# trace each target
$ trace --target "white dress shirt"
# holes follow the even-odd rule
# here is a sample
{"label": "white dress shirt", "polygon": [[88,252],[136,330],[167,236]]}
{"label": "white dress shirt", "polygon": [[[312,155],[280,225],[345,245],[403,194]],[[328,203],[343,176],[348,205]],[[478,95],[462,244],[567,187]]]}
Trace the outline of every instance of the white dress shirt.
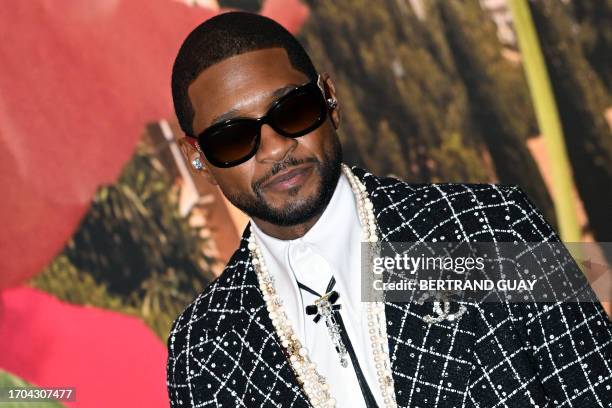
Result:
{"label": "white dress shirt", "polygon": [[333,274],[336,280],[334,288],[340,295],[336,304],[341,304],[340,313],[367,383],[379,406],[383,406],[367,331],[367,318],[365,304],[361,302],[361,277],[360,262],[361,226],[358,216],[356,200],[345,175],[341,174],[331,200],[318,220],[303,237],[293,240],[281,240],[267,235],[251,220],[255,234],[270,274],[275,278],[275,287],[296,334],[308,351],[310,357],[317,367],[317,371],[327,379],[332,396],[336,399],[338,407],[366,407],[351,358],[347,355],[348,367],[342,367],[330,337],[324,319],[314,324],[313,315],[305,315],[305,306],[315,303],[316,296],[298,287],[297,281],[323,295]]}

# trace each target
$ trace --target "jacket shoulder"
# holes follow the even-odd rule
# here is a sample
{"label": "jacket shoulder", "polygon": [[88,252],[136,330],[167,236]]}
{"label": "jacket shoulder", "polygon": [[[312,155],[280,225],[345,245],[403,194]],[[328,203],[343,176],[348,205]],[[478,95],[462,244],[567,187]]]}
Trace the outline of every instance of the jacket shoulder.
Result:
{"label": "jacket shoulder", "polygon": [[198,294],[173,321],[170,332],[169,337],[178,337],[195,328],[199,331],[213,332],[222,331],[227,324],[231,324],[231,317],[242,312],[246,306],[245,301],[245,295],[256,289],[256,281],[252,281],[246,272],[250,265],[249,256],[244,237],[243,236],[240,246],[233,254],[221,274],[217,277]]}
{"label": "jacket shoulder", "polygon": [[482,197],[485,194],[503,194],[498,198],[504,198],[514,193],[525,195],[517,185],[493,183],[474,183],[452,182],[416,183],[411,183],[400,179],[394,176],[378,176],[358,167],[352,167],[353,172],[364,182],[370,194],[375,197],[387,197],[394,200],[402,199],[406,196],[438,198],[449,195],[456,200],[466,200],[470,201],[474,198],[472,194],[477,194]]}
{"label": "jacket shoulder", "polygon": [[382,234],[383,239],[394,241],[446,240],[451,241],[514,241],[516,233],[527,236],[527,230],[533,230],[535,224],[541,231],[537,236],[550,235],[546,221],[518,185],[490,183],[465,183],[449,182],[427,183],[411,183],[392,177],[381,177],[354,166],[353,172],[365,185],[373,204]]}

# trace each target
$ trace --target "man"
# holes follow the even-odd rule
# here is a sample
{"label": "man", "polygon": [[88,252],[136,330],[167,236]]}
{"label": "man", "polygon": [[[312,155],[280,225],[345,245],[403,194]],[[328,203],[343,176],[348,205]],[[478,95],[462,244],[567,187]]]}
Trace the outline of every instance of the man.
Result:
{"label": "man", "polygon": [[240,244],[222,274],[175,319],[168,341],[167,386],[172,407],[427,407],[479,407],[610,406],[612,399],[612,327],[599,303],[508,304],[494,303],[449,304],[455,312],[440,309],[440,303],[366,303],[360,299],[360,241],[404,242],[435,241],[558,242],[557,236],[521,190],[514,186],[480,184],[433,184],[411,185],[392,178],[379,178],[359,168],[344,166],[336,130],[340,124],[340,104],[332,79],[325,73],[318,74],[302,47],[287,31],[271,20],[254,14],[235,12],[218,15],[197,27],[184,41],[173,67],[172,88],[177,117],[189,141],[187,155],[196,170],[221,189],[227,199],[251,217]]}

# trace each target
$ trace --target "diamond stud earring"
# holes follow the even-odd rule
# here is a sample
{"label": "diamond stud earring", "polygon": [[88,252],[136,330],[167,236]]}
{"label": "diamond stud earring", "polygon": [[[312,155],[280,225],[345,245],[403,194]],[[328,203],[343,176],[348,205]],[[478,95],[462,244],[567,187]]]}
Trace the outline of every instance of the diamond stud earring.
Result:
{"label": "diamond stud earring", "polygon": [[328,98],[327,101],[328,106],[331,110],[332,109],[336,108],[337,104],[337,100],[333,98]]}
{"label": "diamond stud earring", "polygon": [[203,165],[199,157],[197,157],[193,159],[191,163],[194,169],[198,171],[202,170],[203,169]]}

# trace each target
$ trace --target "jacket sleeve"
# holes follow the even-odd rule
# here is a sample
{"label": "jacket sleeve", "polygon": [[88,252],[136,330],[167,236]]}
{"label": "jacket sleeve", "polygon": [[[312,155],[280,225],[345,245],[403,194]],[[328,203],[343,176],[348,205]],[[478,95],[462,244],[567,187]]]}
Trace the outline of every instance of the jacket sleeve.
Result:
{"label": "jacket sleeve", "polygon": [[547,262],[558,262],[560,258],[566,260],[561,267],[552,269],[560,271],[558,275],[551,278],[563,280],[573,275],[571,282],[576,287],[581,287],[581,294],[571,301],[516,303],[511,304],[516,326],[537,365],[537,373],[547,395],[554,406],[609,407],[612,402],[612,323],[593,293],[582,272],[551,226],[546,221],[542,214],[519,187],[514,188],[507,196],[514,215],[510,218],[511,228],[517,242],[555,242],[553,256]]}
{"label": "jacket sleeve", "polygon": [[[231,354],[236,346],[224,347],[224,343],[229,344],[230,332],[218,333],[207,329],[201,326],[202,320],[201,316],[196,316],[198,301],[189,306],[173,323],[167,342],[168,355],[166,373],[167,390],[171,408],[196,408],[227,406],[244,406],[234,384],[228,380],[230,371],[237,361],[235,356]],[[237,372],[243,372],[238,367]]]}

